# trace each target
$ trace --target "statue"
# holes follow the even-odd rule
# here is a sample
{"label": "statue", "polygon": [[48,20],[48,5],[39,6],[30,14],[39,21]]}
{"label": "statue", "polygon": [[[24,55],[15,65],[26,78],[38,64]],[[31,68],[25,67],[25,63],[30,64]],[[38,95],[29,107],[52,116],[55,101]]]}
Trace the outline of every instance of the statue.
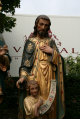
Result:
{"label": "statue", "polygon": [[[19,87],[20,89],[20,85],[18,84],[25,82],[23,81],[27,81],[34,80],[38,82],[40,88],[39,93],[39,94],[45,102],[49,99],[50,100],[54,100],[50,102],[52,103],[51,105],[47,105],[48,109],[41,117],[41,119],[62,119],[64,116],[65,111],[64,100],[64,91],[63,74],[63,63],[62,58],[59,52],[54,40],[49,37],[49,33],[48,33],[50,29],[51,22],[48,16],[44,15],[41,15],[36,18],[34,27],[34,31],[33,33],[26,42],[25,44],[22,58],[22,62],[19,71],[19,79],[16,84],[18,89]],[[55,83],[56,81],[56,93],[53,97],[55,98],[50,97],[51,83],[53,79]],[[55,89],[55,88],[53,88],[52,92],[54,95]],[[40,108],[42,106],[41,104]]]}
{"label": "statue", "polygon": [[7,75],[7,71],[10,69],[10,65],[11,59],[9,55],[8,48],[8,47],[5,42],[3,37],[1,33],[0,36],[0,102],[1,104],[3,100],[4,90],[4,81]]}

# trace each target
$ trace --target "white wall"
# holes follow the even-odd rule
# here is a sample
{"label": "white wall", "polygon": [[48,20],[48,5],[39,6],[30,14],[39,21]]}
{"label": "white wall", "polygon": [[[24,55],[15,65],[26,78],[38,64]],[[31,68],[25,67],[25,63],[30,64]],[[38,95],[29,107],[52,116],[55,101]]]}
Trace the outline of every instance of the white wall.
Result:
{"label": "white wall", "polygon": [[[66,57],[70,55],[75,56],[80,53],[80,46],[79,48],[80,40],[79,42],[80,36],[80,17],[71,17],[55,16],[49,16],[51,20],[52,25],[51,23],[52,38],[54,33],[55,34],[57,38],[56,40],[55,38],[55,40],[60,52],[62,51],[61,55],[64,57]],[[3,33],[4,39],[5,39],[9,49],[9,52],[12,58],[12,60],[10,72],[11,76],[18,76],[19,67],[20,67],[21,60],[24,44],[25,38],[25,34],[28,37],[31,32],[33,32],[34,23],[37,16],[27,15],[15,15],[14,18],[15,16],[17,20],[16,23],[16,27],[12,29],[12,32],[4,32],[4,35]]]}

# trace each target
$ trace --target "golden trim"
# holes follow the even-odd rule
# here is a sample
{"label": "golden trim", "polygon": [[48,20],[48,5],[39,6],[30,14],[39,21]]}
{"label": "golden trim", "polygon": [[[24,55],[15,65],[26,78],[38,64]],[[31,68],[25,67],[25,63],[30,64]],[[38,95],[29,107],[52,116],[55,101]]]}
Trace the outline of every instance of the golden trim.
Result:
{"label": "golden trim", "polygon": [[30,61],[28,60],[26,60],[25,63],[26,66],[30,66]]}
{"label": "golden trim", "polygon": [[27,49],[29,52],[33,47],[34,46],[30,43],[29,42]]}

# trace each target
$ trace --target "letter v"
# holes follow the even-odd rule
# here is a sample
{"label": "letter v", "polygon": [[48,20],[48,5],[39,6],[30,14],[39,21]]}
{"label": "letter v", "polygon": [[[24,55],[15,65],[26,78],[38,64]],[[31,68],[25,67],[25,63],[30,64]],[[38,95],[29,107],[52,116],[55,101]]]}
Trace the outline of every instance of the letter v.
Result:
{"label": "letter v", "polygon": [[19,49],[16,49],[16,47],[13,47],[16,52],[20,52],[18,51],[22,48],[20,46]]}

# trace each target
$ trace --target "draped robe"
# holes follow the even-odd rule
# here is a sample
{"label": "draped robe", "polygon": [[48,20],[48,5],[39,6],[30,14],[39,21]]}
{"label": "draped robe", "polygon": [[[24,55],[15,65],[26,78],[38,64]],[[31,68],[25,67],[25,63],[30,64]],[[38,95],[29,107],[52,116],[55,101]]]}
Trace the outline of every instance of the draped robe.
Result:
{"label": "draped robe", "polygon": [[[41,118],[48,119],[54,119],[58,118],[61,119],[63,117],[64,113],[64,96],[63,79],[63,72],[61,56],[60,55],[54,41],[52,39],[48,38],[40,39],[37,37],[33,38],[30,38],[30,39],[26,41],[24,48],[22,60],[22,63],[19,71],[20,75],[20,77],[24,77],[27,81],[30,80],[34,80],[38,81],[40,88],[39,96],[40,95],[44,100],[48,100],[47,99],[49,95],[50,88],[51,82],[52,79],[57,81],[57,85],[56,87],[57,91],[55,97],[55,98],[51,107],[47,113],[41,116]],[[54,50],[53,49],[53,54],[49,54],[42,52],[39,48],[39,47],[44,45],[45,44],[46,44],[53,48]],[[56,116],[58,113],[58,117]]]}

